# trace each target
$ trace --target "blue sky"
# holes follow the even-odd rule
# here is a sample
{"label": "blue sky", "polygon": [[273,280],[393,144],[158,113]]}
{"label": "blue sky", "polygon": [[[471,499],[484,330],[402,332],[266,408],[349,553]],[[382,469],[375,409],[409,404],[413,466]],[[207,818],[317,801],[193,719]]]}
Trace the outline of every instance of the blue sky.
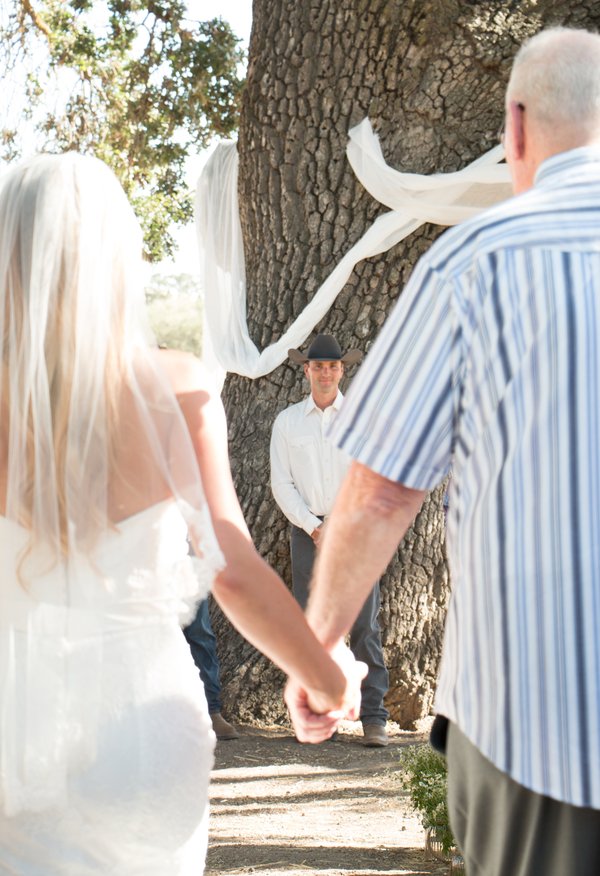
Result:
{"label": "blue sky", "polygon": [[251,28],[252,8],[252,0],[199,0],[189,6],[194,10],[194,15],[206,20],[219,16],[230,23],[235,34],[243,39],[247,48]]}

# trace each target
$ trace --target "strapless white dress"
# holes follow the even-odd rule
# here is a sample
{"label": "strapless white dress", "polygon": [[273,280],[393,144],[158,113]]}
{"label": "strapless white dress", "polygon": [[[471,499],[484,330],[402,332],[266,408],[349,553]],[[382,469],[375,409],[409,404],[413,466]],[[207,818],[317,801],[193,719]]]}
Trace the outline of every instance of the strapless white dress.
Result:
{"label": "strapless white dress", "polygon": [[17,578],[17,558],[28,534],[14,523],[0,517],[0,858],[0,874],[27,876],[197,876],[203,873],[207,839],[208,781],[213,759],[214,739],[203,689],[179,624],[201,594],[187,550],[186,525],[174,502],[162,502],[124,521],[105,537],[91,559],[77,558],[64,567],[51,569],[24,586]]}

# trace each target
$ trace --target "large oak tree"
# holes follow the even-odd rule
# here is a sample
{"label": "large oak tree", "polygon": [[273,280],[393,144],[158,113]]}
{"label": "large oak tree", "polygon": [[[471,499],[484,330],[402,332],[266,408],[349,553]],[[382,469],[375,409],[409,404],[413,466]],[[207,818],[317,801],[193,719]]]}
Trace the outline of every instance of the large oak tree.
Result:
{"label": "large oak tree", "polygon": [[[358,184],[345,157],[348,130],[368,115],[379,137],[387,162],[398,169],[422,173],[459,170],[494,145],[503,114],[503,97],[512,59],[519,44],[542,27],[557,23],[596,29],[600,23],[600,7],[592,0],[570,3],[553,0],[305,0],[254,0],[249,65],[239,133],[239,190],[248,284],[248,321],[251,336],[260,350],[282,334],[348,249],[383,209]],[[407,728],[430,710],[439,658],[449,585],[444,549],[442,490],[433,492],[397,552],[382,582],[381,626],[391,681],[388,703],[393,717]],[[270,433],[275,414],[307,393],[300,367],[287,363],[255,382],[230,374],[224,390],[236,487],[259,551],[289,580],[288,524],[270,497],[268,448]],[[344,348],[359,347],[367,352],[417,260],[442,229],[426,225],[386,254],[360,264],[318,329],[335,334]],[[213,617],[220,644],[226,707],[232,715],[245,720],[284,721],[280,674],[233,632],[217,610]]]}

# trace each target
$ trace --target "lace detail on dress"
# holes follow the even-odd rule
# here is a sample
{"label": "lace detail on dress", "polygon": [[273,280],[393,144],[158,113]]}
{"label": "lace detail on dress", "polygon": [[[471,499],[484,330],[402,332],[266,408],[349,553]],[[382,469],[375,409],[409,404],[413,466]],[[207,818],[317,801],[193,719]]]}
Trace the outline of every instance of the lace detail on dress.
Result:
{"label": "lace detail on dress", "polygon": [[[87,768],[96,758],[98,730],[104,717],[98,697],[104,667],[106,642],[115,637],[132,637],[160,625],[176,630],[194,615],[198,602],[207,597],[216,574],[223,568],[224,562],[207,508],[195,510],[183,500],[143,511],[119,534],[110,536],[97,563],[80,556],[52,570],[36,590],[44,593],[43,600],[23,589],[17,580],[5,582],[0,598],[0,809],[11,816],[23,811],[37,812],[67,803],[70,777]],[[188,556],[184,522],[203,552],[200,557]],[[65,592],[71,594],[78,604],[65,604]]]}
{"label": "lace detail on dress", "polygon": [[67,769],[77,769],[94,758],[96,751],[96,730],[99,719],[98,688],[102,663],[101,621],[94,614],[34,601],[2,599],[0,670],[2,677],[0,705],[0,801],[7,815],[14,815],[23,810],[38,811],[65,802],[67,794]]}

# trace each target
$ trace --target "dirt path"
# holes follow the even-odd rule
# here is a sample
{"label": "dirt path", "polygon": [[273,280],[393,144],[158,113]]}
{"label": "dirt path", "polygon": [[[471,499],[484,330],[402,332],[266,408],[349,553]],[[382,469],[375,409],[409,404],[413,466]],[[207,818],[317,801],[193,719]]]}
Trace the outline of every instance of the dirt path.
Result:
{"label": "dirt path", "polygon": [[392,730],[391,744],[385,749],[368,749],[362,746],[354,725],[348,724],[335,740],[316,746],[301,746],[282,728],[263,730],[244,728],[240,740],[218,743],[212,782],[210,839],[206,876],[259,873],[263,876],[305,876],[312,873],[326,876],[416,876],[448,874],[448,867],[424,852],[424,830],[408,803],[398,776],[398,763],[402,747],[424,741],[427,734]]}

